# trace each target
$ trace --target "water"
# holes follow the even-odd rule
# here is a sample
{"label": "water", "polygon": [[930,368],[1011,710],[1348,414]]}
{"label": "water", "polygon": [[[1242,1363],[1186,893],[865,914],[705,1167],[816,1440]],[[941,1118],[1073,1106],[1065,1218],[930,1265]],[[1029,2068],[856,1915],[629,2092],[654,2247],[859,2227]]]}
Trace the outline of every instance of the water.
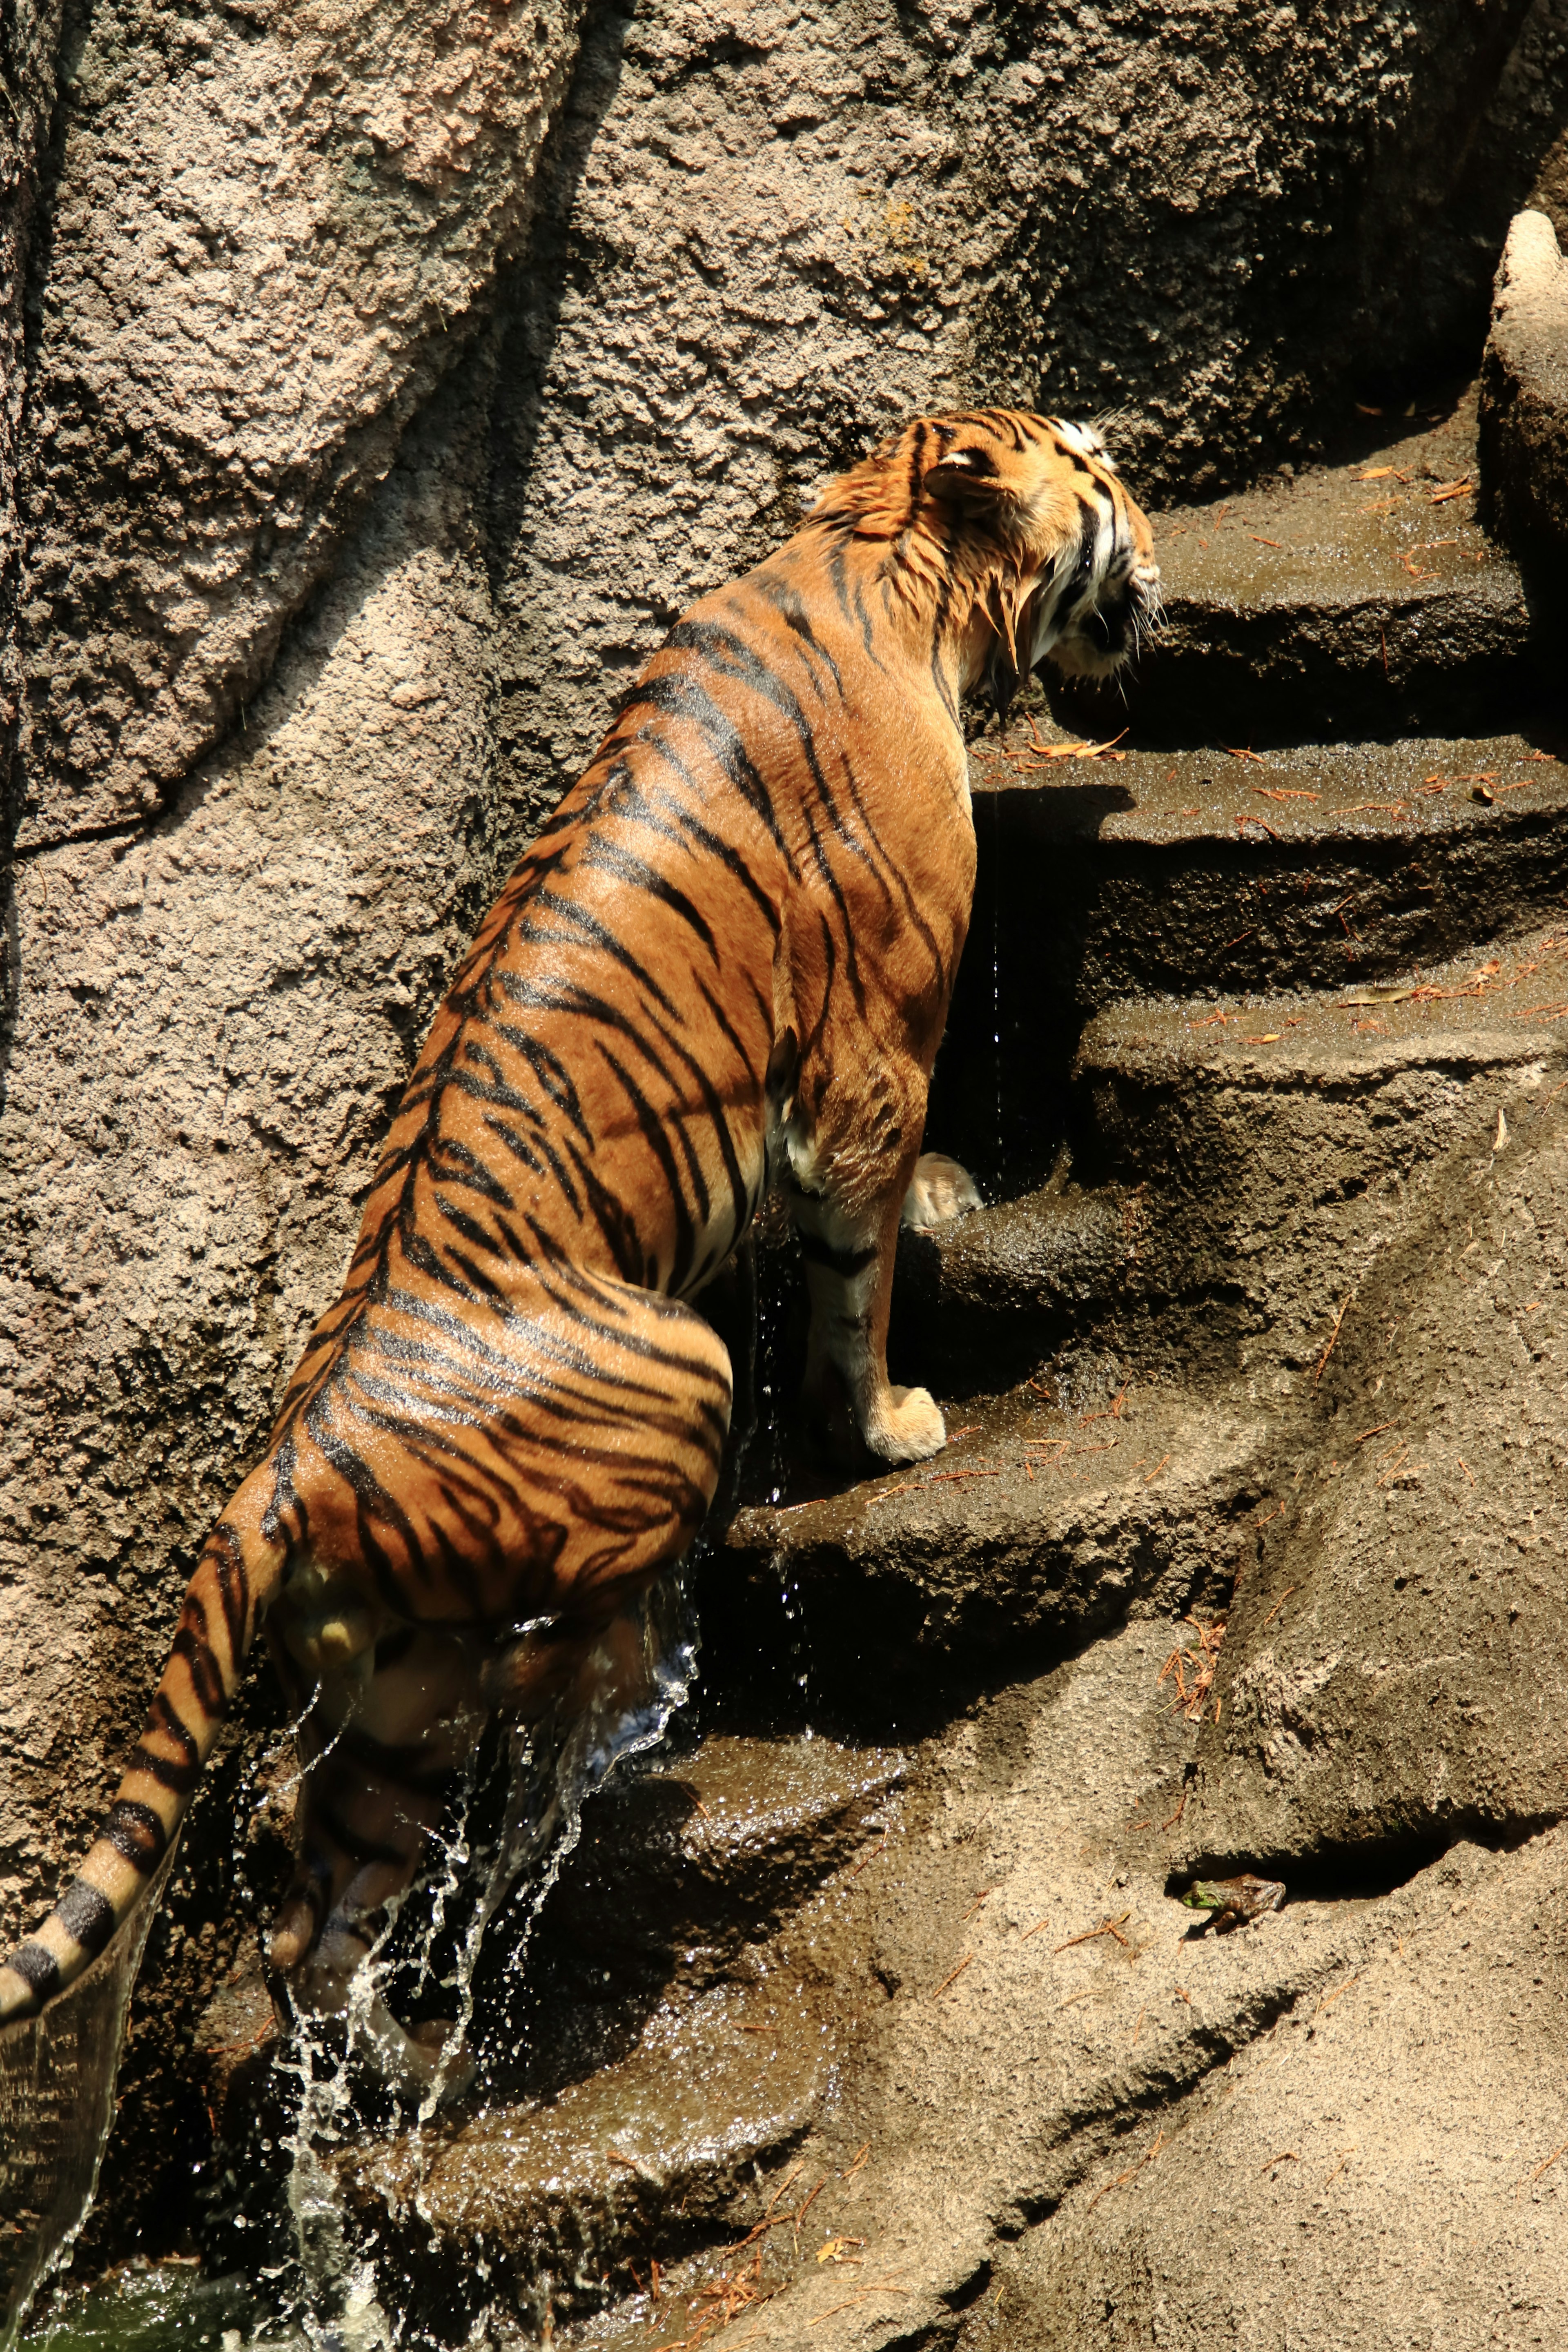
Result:
{"label": "water", "polygon": [[128,2263],[86,2289],[61,2298],[57,2310],[38,2317],[22,2340],[23,2352],[170,2352],[176,2344],[187,2352],[306,2352],[301,2338],[290,2333],[267,2333],[268,2321],[247,2282],[239,2276],[207,2278],[193,2263]]}
{"label": "water", "polygon": [[[506,2096],[516,2053],[504,2032],[489,2042],[477,1988],[521,1988],[537,1915],[580,1834],[583,1803],[617,1766],[657,1747],[694,1678],[697,1643],[684,1572],[677,1571],[635,1604],[644,1672],[635,1704],[597,1700],[574,1720],[500,1731],[479,1758],[431,1873],[395,1911],[353,1984],[347,2019],[301,2019],[278,2047],[268,2079],[247,2104],[254,2134],[214,2198],[214,2242],[242,2249],[247,2274],[210,2278],[184,2264],[132,2265],[37,2317],[23,2342],[28,2352],[75,2352],[79,2345],[145,2352],[179,2341],[226,2352],[386,2352],[421,2340],[377,2259],[376,2237],[346,2209],[334,2157],[340,2149],[395,2135],[417,2154],[422,2134],[440,2132],[443,2104],[460,2093],[468,2115]],[[89,2207],[109,2122],[124,2008],[153,1906],[147,1905],[133,1948],[116,1946],[42,2019],[8,2033],[31,2039],[0,2056],[0,2119],[6,2147],[43,2148],[48,2164],[13,2162],[6,2213],[44,2215],[35,2259],[13,2282],[13,2312],[67,2250]],[[434,2066],[388,2086],[408,2045],[396,2019],[432,1996],[456,2025]]]}
{"label": "water", "polygon": [[175,1840],[153,1881],[149,1898],[124,1931],[44,2013],[0,2031],[0,2221],[13,2226],[0,2228],[0,2344],[8,2344],[39,2286],[66,2257],[89,2209],[113,2113],[113,2094],[130,1993],[154,1913],[174,1861]]}

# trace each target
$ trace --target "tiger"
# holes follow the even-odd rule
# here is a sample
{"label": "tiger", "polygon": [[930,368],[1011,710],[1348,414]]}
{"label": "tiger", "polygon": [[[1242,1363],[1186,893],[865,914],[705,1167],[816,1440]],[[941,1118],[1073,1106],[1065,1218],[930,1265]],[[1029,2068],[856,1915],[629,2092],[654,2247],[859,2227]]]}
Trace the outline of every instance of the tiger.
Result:
{"label": "tiger", "polygon": [[[946,1426],[930,1391],[891,1383],[885,1352],[898,1229],[974,1202],[964,1171],[921,1150],[928,1088],[970,917],[976,858],[963,700],[984,689],[1005,719],[1023,678],[1047,657],[1064,676],[1103,680],[1128,660],[1159,611],[1152,530],[1095,430],[1051,417],[983,406],[916,418],[827,485],[776,552],[687,612],[626,692],[592,762],[518,862],[455,974],[391,1123],[341,1295],[315,1324],[263,1453],[204,1542],[144,1727],[94,1843],[54,1910],[0,1967],[0,2023],[32,2015],[74,1980],[136,1907],[174,1840],[259,1630],[300,1717],[297,1861],[264,1948],[273,1986],[301,2014],[341,2016],[363,1962],[427,1859],[455,1784],[492,1718],[528,1724],[637,1672],[632,1606],[689,1547],[718,1486],[733,1393],[726,1345],[692,1301],[736,1253],[771,1183],[785,1193],[810,1294],[804,1410],[823,1424],[846,1416],[870,1463],[895,1466],[935,1454]],[[391,2064],[434,2065],[448,2029],[383,2021]]]}

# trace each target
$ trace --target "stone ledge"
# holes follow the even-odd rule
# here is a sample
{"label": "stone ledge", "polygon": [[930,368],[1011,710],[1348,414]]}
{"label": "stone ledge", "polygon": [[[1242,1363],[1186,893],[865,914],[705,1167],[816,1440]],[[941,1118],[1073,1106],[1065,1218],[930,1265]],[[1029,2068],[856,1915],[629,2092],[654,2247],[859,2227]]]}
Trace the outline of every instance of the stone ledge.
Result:
{"label": "stone ledge", "polygon": [[1497,275],[1490,328],[1483,362],[1479,414],[1479,456],[1489,503],[1502,533],[1524,558],[1543,563],[1568,551],[1568,269],[1551,221],[1543,213],[1527,210],[1514,217]]}

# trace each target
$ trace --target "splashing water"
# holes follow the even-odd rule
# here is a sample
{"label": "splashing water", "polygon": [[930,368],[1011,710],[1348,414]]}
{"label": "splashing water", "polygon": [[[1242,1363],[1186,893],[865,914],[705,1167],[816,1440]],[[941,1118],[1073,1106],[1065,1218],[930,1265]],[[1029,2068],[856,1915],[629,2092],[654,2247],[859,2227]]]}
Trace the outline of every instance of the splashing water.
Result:
{"label": "splashing water", "polygon": [[[697,1641],[686,1563],[633,1605],[642,1669],[635,1701],[603,1689],[575,1718],[506,1727],[473,1762],[447,1832],[421,1882],[393,1907],[367,1962],[354,1974],[345,2018],[299,2017],[275,2053],[266,2095],[285,2116],[274,2137],[256,2142],[284,2163],[270,2167],[275,2211],[258,2213],[256,2179],[233,2179],[234,2201],[216,2220],[247,2233],[247,2264],[271,2312],[263,2317],[239,2283],[190,2279],[186,2293],[163,2266],[75,2302],[64,2326],[46,2324],[26,2340],[41,2352],[66,2352],[75,2342],[153,2347],[207,2336],[225,2352],[386,2352],[422,2339],[376,2265],[377,2234],[348,2209],[336,2156],[342,2149],[395,2135],[417,2151],[446,2102],[461,2095],[466,2115],[483,2116],[499,2086],[486,2032],[475,1985],[488,1934],[500,1926],[511,1938],[498,1969],[492,1951],[485,1981],[521,1989],[537,1917],[581,1832],[583,1804],[619,1764],[655,1748],[689,1694],[696,1666]],[[93,2056],[91,2035],[57,2020],[52,2069],[34,2053],[9,2063],[0,2049],[0,2119],[16,2143],[49,2137],[37,2117],[53,2116],[70,2160],[56,2167],[70,2206],[69,2225],[54,2230],[29,2277],[13,2282],[12,2325],[44,2275],[63,2259],[88,2210],[112,2111],[113,2072],[126,2003],[153,1906],[146,1906],[133,1948],[120,1937],[86,1977],[100,2042],[112,2022],[113,2052],[97,2051],[96,2077],[104,2083],[101,2109],[73,2119],[74,2062]],[[411,2042],[395,2012],[430,1991],[450,1995],[451,2023],[433,2063],[410,2067]],[[237,2325],[203,2331],[191,2301],[222,2284]],[[499,1826],[484,1817],[499,1782],[503,1792]],[[58,2004],[17,2032],[37,2032],[57,2018]],[[483,2319],[470,2341],[487,2340]]]}
{"label": "splashing water", "polygon": [[505,1907],[512,1938],[500,1972],[503,1982],[521,1989],[538,1916],[581,1832],[583,1805],[618,1764],[654,1748],[689,1690],[696,1662],[696,1634],[684,1569],[655,1586],[633,1606],[643,1671],[641,1694],[629,1705],[602,1688],[575,1718],[506,1729],[503,1773],[505,1801],[499,1831],[489,1835],[474,1825],[483,1795],[484,1768],[476,1756],[456,1822],[421,1891],[426,1900],[412,1951],[399,1948],[400,1901],[353,1981],[346,2029],[300,2020],[279,2069],[291,2073],[299,2094],[286,2197],[293,2225],[294,2282],[283,2305],[319,2352],[376,2352],[410,2340],[403,2314],[388,2311],[378,2294],[374,2237],[359,2243],[331,2152],[363,2132],[381,2079],[396,2074],[402,2034],[390,2004],[403,1986],[417,1994],[433,1984],[455,1996],[455,2017],[405,2129],[416,2147],[448,2097],[463,2095],[466,2110],[484,2114],[494,2082],[476,2004],[476,1979],[487,1934]]}
{"label": "splashing water", "polygon": [[113,2115],[114,2086],[131,1990],[155,1911],[174,1864],[176,1840],[166,1853],[142,1908],[79,1979],[41,2014],[0,2030],[0,2345],[8,2347],[40,2286],[66,2260],[90,2207]]}

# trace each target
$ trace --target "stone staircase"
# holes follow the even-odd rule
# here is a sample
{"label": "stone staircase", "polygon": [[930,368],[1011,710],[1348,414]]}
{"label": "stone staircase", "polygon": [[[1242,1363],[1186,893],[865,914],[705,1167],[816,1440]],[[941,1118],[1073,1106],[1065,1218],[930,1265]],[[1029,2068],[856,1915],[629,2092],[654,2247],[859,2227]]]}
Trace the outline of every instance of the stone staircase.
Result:
{"label": "stone staircase", "polygon": [[[1568,1021],[1568,754],[1517,572],[1474,523],[1474,406],[1455,410],[1297,482],[1157,522],[1170,625],[1121,715],[1062,701],[972,747],[980,874],[973,924],[926,1132],[975,1171],[987,1206],[900,1244],[892,1369],[945,1400],[951,1444],[933,1463],[858,1480],[806,1458],[777,1410],[800,1348],[788,1239],[764,1247],[759,1414],[734,1507],[698,1565],[705,1681],[685,1745],[600,1796],[539,1920],[527,2053],[510,2089],[337,2159],[349,2206],[398,2307],[450,2342],[486,2307],[608,2347],[738,2343],[764,2299],[769,2346],[970,2342],[1005,2247],[1097,2174],[1134,2124],[1177,2123],[1212,2074],[1381,1947],[1383,1920],[1425,1920],[1422,1867],[1475,1825],[1539,1831],[1551,1807],[1404,1790],[1348,1833],[1327,1804],[1292,1851],[1289,1808],[1229,1790],[1281,1720],[1242,1686],[1272,1659],[1322,1481],[1382,1464],[1365,1453],[1402,1310],[1368,1303],[1425,1217],[1454,1222],[1523,1122],[1551,1143]],[[1209,1860],[1278,1862],[1293,1895],[1284,1914],[1232,1938],[1194,1941],[1172,1890]],[[987,2082],[1012,2048],[1039,2070],[1026,2116]]]}
{"label": "stone staircase", "polygon": [[[945,1229],[902,1236],[891,1357],[895,1377],[932,1386],[960,1434],[936,1465],[818,1496],[809,1470],[734,1517],[726,1539],[759,1587],[784,1570],[820,1623],[814,1657],[864,1622],[870,1646],[901,1639],[936,1657],[1010,1648],[1030,1632],[1062,1641],[1186,1591],[1218,1594],[1342,1305],[1407,1220],[1424,1176],[1466,1139],[1490,1137],[1502,1104],[1543,1088],[1568,1037],[1568,740],[1544,690],[1518,572],[1473,522],[1473,407],[1465,400],[1436,428],[1275,492],[1165,519],[1156,529],[1172,622],[1132,693],[1124,740],[1095,757],[1063,756],[1075,737],[1037,716],[978,742],[972,758],[981,871],[967,958],[933,1089],[927,1139],[973,1167],[989,1204]],[[1447,550],[1436,577],[1409,577],[1415,534],[1439,518]],[[1226,721],[1202,747],[1150,748],[1197,730],[1201,687]],[[1358,742],[1313,740],[1351,718],[1383,733]],[[1510,731],[1442,735],[1435,728],[1480,714]],[[1080,703],[1070,714],[1103,743],[1117,726]]]}

